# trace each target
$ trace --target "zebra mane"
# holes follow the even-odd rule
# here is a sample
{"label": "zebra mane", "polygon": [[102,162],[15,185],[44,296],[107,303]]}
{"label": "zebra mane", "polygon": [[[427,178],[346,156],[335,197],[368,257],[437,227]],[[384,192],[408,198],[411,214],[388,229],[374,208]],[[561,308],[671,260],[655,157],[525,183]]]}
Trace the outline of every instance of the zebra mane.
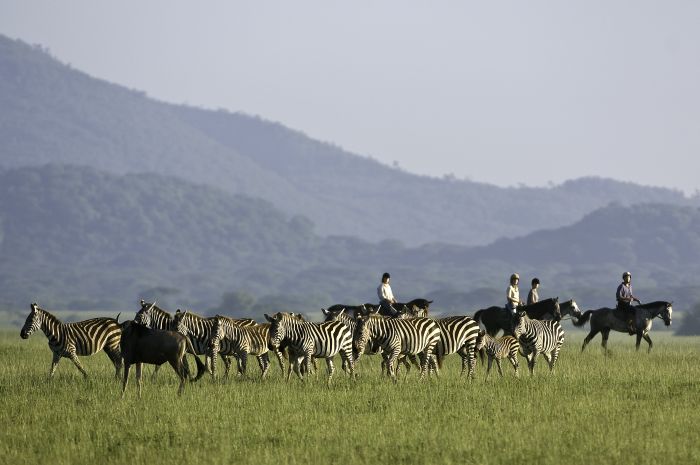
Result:
{"label": "zebra mane", "polygon": [[59,325],[63,325],[64,323],[57,317],[51,313],[35,304],[34,305],[33,309],[34,308],[44,321],[45,322],[50,321],[55,323]]}

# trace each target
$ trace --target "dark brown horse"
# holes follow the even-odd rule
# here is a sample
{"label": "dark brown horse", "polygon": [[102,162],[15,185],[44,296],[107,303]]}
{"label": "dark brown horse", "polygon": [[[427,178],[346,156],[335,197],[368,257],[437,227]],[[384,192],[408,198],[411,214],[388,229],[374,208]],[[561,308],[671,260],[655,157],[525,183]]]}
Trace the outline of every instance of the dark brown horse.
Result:
{"label": "dark brown horse", "polygon": [[[581,327],[590,320],[591,329],[584,341],[581,349],[582,353],[586,346],[599,331],[602,336],[602,347],[607,352],[607,342],[610,331],[628,332],[627,316],[621,310],[608,308],[602,308],[595,310],[588,310],[578,319],[573,321],[575,326]],[[648,334],[651,329],[653,319],[659,317],[663,320],[666,326],[670,326],[672,321],[672,302],[658,301],[632,307],[635,311],[634,323],[636,330],[636,350],[639,350],[642,337],[648,344],[648,352],[650,352],[653,344]]]}
{"label": "dark brown horse", "polygon": [[[512,314],[503,306],[493,306],[476,312],[473,318],[484,326],[486,333],[493,337],[501,330],[507,335],[512,335]],[[561,315],[559,303],[558,298],[548,298],[534,304],[519,306],[517,310],[526,312],[529,318],[534,319],[542,319],[548,314],[553,315],[553,319],[557,321],[561,320]]]}

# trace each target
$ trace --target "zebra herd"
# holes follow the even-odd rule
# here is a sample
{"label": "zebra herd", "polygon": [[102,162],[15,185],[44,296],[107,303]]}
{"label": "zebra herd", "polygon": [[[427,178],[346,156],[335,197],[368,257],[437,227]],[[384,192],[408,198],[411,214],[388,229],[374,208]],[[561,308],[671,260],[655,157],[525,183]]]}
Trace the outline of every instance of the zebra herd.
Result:
{"label": "zebra herd", "polygon": [[[458,353],[462,362],[461,375],[473,379],[477,351],[488,356],[487,378],[494,359],[502,376],[500,360],[508,357],[518,375],[517,352],[527,358],[529,370],[533,374],[537,355],[542,354],[553,372],[564,338],[564,332],[558,320],[532,320],[523,311],[512,318],[511,334],[496,339],[480,329],[478,321],[470,316],[453,316],[442,318],[427,317],[429,301],[419,299],[423,307],[414,304],[393,317],[380,315],[378,306],[368,304],[357,306],[335,306],[323,311],[326,322],[309,322],[300,314],[281,312],[265,316],[265,323],[259,323],[252,319],[236,319],[219,315],[207,318],[179,309],[174,315],[151,303],[143,301],[133,320],[118,323],[118,318],[96,318],[74,323],[62,323],[54,316],[34,303],[20,334],[25,339],[40,328],[47,337],[54,356],[49,376],[53,376],[60,357],[70,358],[83,375],[88,376],[77,358],[104,350],[114,365],[117,377],[122,366],[120,340],[129,328],[143,328],[139,333],[154,335],[175,332],[189,339],[189,353],[206,356],[204,365],[215,378],[218,357],[223,359],[228,377],[232,357],[237,360],[237,374],[245,375],[249,354],[257,358],[263,378],[268,374],[270,363],[269,353],[274,352],[282,371],[287,363],[287,381],[293,371],[303,380],[316,369],[316,359],[326,359],[328,386],[335,371],[333,358],[340,354],[343,369],[352,379],[356,378],[355,365],[360,356],[380,354],[383,371],[396,383],[399,366],[404,365],[407,375],[412,364],[418,367],[420,379],[431,374],[438,376],[445,356]],[[189,370],[182,353],[183,374]],[[140,363],[136,371],[140,389]],[[129,373],[124,371],[124,390]],[[554,314],[560,318],[558,303]]]}

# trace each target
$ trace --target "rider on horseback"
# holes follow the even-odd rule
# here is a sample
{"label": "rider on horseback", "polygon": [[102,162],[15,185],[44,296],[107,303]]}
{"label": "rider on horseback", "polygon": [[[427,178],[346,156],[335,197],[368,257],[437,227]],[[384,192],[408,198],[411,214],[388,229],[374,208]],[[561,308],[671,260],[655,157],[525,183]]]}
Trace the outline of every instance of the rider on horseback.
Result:
{"label": "rider on horseback", "polygon": [[617,309],[623,312],[623,314],[627,316],[627,319],[629,334],[632,335],[636,333],[635,324],[635,310],[632,306],[632,302],[642,303],[633,294],[631,284],[631,273],[626,271],[622,274],[623,282],[618,286],[616,294],[617,304]]}
{"label": "rider on horseback", "polygon": [[519,276],[516,272],[510,276],[510,284],[507,290],[507,300],[506,309],[510,311],[511,314],[515,314],[518,306],[523,303],[520,301],[518,284],[519,280]]}
{"label": "rider on horseback", "polygon": [[527,305],[531,305],[536,303],[539,302],[538,289],[540,284],[540,280],[538,278],[534,278],[531,283],[531,289],[528,294],[527,303]]}

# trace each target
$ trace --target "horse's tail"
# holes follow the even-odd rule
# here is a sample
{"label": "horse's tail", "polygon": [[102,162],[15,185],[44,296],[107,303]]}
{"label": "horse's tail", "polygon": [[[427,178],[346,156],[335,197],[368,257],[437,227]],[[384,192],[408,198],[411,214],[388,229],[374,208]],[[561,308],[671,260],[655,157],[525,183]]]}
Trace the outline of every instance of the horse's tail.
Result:
{"label": "horse's tail", "polygon": [[590,318],[590,317],[593,312],[593,310],[589,310],[585,312],[577,319],[572,317],[572,322],[576,327],[580,327],[584,325]]}
{"label": "horse's tail", "polygon": [[473,319],[478,323],[480,323],[481,314],[482,314],[484,310],[479,310],[474,314]]}
{"label": "horse's tail", "polygon": [[197,366],[197,375],[189,381],[193,382],[199,380],[203,376],[206,371],[206,365],[199,359],[189,338],[190,337],[186,337],[186,352],[191,354],[194,356]]}

